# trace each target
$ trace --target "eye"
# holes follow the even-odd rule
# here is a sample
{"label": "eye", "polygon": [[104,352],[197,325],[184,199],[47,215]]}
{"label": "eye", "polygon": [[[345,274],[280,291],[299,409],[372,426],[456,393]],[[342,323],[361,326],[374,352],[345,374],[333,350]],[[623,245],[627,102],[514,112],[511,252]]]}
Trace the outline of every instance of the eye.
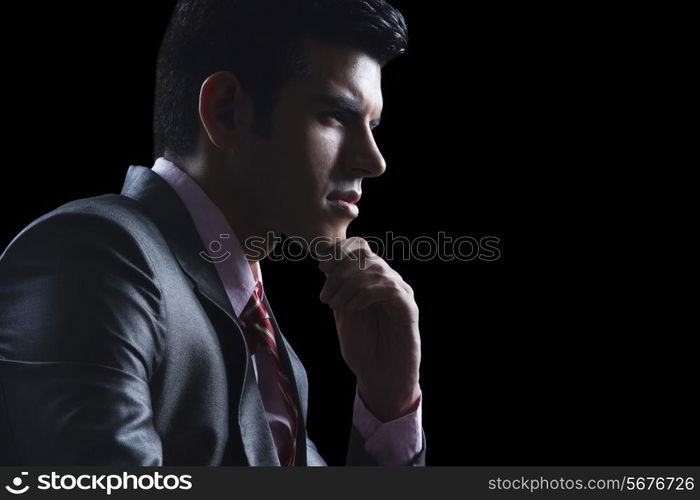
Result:
{"label": "eye", "polygon": [[343,114],[339,112],[332,111],[330,112],[325,112],[320,115],[326,118],[330,118],[342,124],[344,124],[344,118]]}

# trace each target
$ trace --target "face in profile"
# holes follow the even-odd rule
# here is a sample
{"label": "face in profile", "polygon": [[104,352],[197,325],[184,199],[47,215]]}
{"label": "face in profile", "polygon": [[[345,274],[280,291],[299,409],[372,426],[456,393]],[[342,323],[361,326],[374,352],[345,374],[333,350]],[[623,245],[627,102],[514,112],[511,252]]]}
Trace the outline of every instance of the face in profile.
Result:
{"label": "face in profile", "polygon": [[358,214],[356,205],[339,202],[337,198],[351,199],[362,192],[362,180],[367,177],[376,177],[384,172],[386,165],[374,139],[372,130],[378,123],[383,106],[381,88],[381,67],[374,59],[356,50],[307,40],[307,53],[313,76],[291,80],[282,91],[272,116],[272,139],[261,138],[251,132],[245,135],[250,165],[248,183],[265,203],[258,208],[259,216],[267,227],[284,235],[303,237],[307,242],[318,236],[345,238],[348,225]]}

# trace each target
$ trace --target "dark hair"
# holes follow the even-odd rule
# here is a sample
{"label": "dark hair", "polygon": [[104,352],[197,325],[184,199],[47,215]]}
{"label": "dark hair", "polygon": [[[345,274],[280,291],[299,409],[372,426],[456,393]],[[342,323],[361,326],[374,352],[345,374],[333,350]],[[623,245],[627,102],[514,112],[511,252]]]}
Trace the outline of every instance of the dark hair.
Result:
{"label": "dark hair", "polygon": [[175,159],[194,153],[199,129],[198,104],[199,90],[206,77],[220,70],[230,71],[236,75],[244,89],[250,93],[254,107],[254,131],[268,139],[271,133],[269,119],[280,91],[290,79],[311,74],[300,44],[304,38],[347,46],[363,51],[382,66],[406,50],[408,41],[406,24],[401,13],[383,0],[179,0],[175,7],[161,44],[157,62],[154,104],[154,156],[162,156],[166,152]]}

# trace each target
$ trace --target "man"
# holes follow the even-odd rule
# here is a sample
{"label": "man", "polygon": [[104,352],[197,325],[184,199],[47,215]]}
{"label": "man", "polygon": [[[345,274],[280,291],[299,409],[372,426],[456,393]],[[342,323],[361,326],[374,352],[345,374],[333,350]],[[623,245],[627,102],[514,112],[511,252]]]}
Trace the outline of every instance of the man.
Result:
{"label": "man", "polygon": [[[371,134],[382,112],[381,68],[406,48],[406,28],[401,14],[381,0],[180,0],[161,45],[157,70],[154,118],[155,162],[152,168],[130,166],[121,193],[73,201],[35,220],[12,241],[0,259],[0,457],[7,464],[222,465],[327,465],[306,433],[308,386],[304,367],[280,331],[263,290],[260,262],[273,248],[278,235],[291,235],[307,242],[327,278],[319,298],[333,309],[343,358],[358,380],[346,464],[425,465],[425,438],[421,424],[422,398],[419,383],[420,345],[417,309],[410,286],[359,238],[346,238],[347,226],[356,215],[362,179],[381,175],[387,166]],[[215,242],[222,255],[210,255]]]}

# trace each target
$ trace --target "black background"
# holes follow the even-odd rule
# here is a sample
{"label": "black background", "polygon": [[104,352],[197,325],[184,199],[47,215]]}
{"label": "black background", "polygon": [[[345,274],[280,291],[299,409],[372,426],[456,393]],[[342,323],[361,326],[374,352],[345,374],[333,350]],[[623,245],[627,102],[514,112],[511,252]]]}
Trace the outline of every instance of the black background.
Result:
{"label": "black background", "polygon": [[[584,13],[499,5],[488,8],[443,3],[396,1],[409,26],[410,50],[384,69],[384,113],[376,137],[389,166],[382,178],[365,180],[361,216],[350,226],[349,235],[379,236],[388,231],[404,236],[497,236],[502,257],[496,262],[390,261],[414,289],[420,310],[423,357],[421,372],[429,465],[667,465],[697,463],[695,385],[691,383],[691,329],[677,318],[688,304],[669,299],[674,290],[663,279],[664,270],[650,269],[659,260],[641,252],[660,241],[638,230],[658,215],[660,189],[643,194],[623,152],[611,149],[628,133],[620,119],[626,87],[619,80],[630,57],[635,57],[634,44],[616,48],[602,14],[594,24]],[[6,124],[11,130],[3,171],[2,248],[31,220],[72,199],[120,191],[128,165],[152,166],[151,117],[156,54],[174,1],[146,2],[124,1],[108,5],[36,4],[7,16],[19,29],[9,42],[5,69]],[[310,382],[308,432],[331,465],[343,465],[355,382],[339,353],[331,310],[317,300],[324,279],[312,260],[301,262],[263,262],[266,290],[282,329],[305,364]]]}

